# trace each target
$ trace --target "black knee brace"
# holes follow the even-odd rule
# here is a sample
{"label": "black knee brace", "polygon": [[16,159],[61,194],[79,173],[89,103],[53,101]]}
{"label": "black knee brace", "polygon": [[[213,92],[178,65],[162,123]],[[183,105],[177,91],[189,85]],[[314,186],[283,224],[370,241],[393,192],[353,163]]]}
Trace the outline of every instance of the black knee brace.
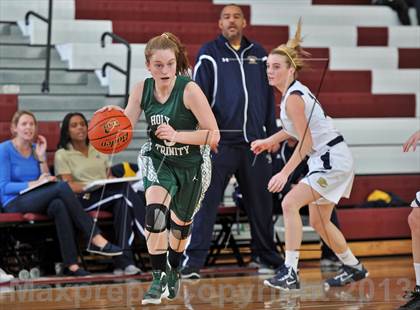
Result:
{"label": "black knee brace", "polygon": [[191,224],[188,224],[183,226],[179,225],[176,223],[171,219],[170,222],[170,229],[172,234],[175,238],[179,240],[183,240],[188,238],[191,232]]}
{"label": "black knee brace", "polygon": [[145,229],[150,232],[153,233],[159,233],[165,231],[167,228],[168,220],[168,216],[169,214],[168,209],[165,205],[161,204],[151,204],[146,206],[146,210]]}

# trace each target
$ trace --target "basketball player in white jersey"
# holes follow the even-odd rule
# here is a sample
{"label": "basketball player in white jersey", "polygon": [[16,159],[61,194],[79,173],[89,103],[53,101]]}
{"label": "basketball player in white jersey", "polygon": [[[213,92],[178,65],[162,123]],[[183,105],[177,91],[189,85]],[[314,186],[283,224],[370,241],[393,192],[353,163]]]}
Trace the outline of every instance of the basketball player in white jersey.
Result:
{"label": "basketball player in white jersey", "polygon": [[285,227],[285,245],[286,251],[285,264],[273,278],[264,281],[265,285],[283,290],[300,289],[300,284],[297,269],[302,238],[302,223],[299,213],[299,208],[309,204],[310,223],[341,261],[343,266],[338,275],[325,281],[325,287],[338,286],[343,286],[351,282],[363,279],[368,276],[368,272],[350,250],[342,233],[330,220],[331,214],[334,207],[342,197],[349,197],[354,177],[353,159],[349,149],[340,133],[335,129],[330,118],[325,114],[316,98],[307,87],[297,80],[297,74],[304,66],[303,56],[309,55],[300,48],[301,38],[301,23],[300,21],[294,38],[272,50],[268,57],[267,64],[267,72],[269,83],[276,88],[283,94],[280,107],[280,117],[283,129],[268,138],[255,141],[250,145],[255,154],[259,154],[290,137],[296,138],[299,142],[292,156],[282,170],[273,176],[268,184],[268,191],[273,192],[280,192],[287,182],[289,176],[304,158],[308,156],[309,173],[284,197],[282,205]]}
{"label": "basketball player in white jersey", "polygon": [[[408,218],[408,222],[410,227],[412,239],[412,243],[413,261],[416,281],[416,285],[413,291],[408,294],[409,301],[398,309],[420,309],[420,189],[411,204],[412,210]],[[414,152],[416,150],[416,146],[420,141],[420,129],[410,136],[410,138],[404,143],[403,148],[403,152],[409,152],[411,147]]]}

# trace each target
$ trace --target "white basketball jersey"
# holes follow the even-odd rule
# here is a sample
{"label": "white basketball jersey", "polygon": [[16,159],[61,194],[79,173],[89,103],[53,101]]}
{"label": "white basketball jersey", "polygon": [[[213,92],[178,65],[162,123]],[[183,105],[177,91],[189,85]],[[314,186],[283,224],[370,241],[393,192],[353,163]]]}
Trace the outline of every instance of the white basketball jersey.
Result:
{"label": "white basketball jersey", "polygon": [[309,89],[297,80],[295,80],[289,87],[285,94],[283,95],[280,107],[280,119],[284,130],[290,135],[299,140],[298,134],[291,119],[289,119],[286,112],[287,104],[287,99],[291,93],[298,92],[303,100],[305,105],[305,116],[309,123],[309,128],[312,134],[313,146],[313,151],[318,151],[330,141],[335,138],[340,134],[333,125],[332,119],[325,114],[319,102]]}

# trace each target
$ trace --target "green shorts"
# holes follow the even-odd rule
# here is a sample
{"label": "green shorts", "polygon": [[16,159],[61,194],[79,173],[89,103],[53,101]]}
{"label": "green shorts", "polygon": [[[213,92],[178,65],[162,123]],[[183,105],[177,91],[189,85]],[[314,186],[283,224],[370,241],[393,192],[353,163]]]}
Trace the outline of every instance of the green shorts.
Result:
{"label": "green shorts", "polygon": [[154,185],[159,185],[167,190],[171,197],[171,201],[170,208],[180,220],[190,222],[197,211],[198,211],[205,193],[209,185],[211,174],[211,165],[209,153],[203,146],[203,161],[199,164],[187,167],[181,167],[165,162],[161,157],[155,156],[153,153],[147,152],[148,155],[145,154],[143,146],[139,156],[139,166],[142,170],[145,190]]}

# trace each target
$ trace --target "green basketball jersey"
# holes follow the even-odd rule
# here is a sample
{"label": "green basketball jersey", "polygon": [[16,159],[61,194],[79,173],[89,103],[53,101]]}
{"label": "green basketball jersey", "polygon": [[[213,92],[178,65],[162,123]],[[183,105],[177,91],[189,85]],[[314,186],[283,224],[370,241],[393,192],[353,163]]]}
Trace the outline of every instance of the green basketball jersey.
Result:
{"label": "green basketball jersey", "polygon": [[146,120],[150,128],[150,135],[151,147],[150,154],[158,157],[164,159],[166,163],[171,163],[177,166],[189,166],[193,164],[201,163],[202,158],[200,150],[200,146],[176,143],[171,142],[166,140],[162,140],[156,137],[155,132],[160,124],[164,123],[168,124],[177,131],[188,131],[197,130],[198,122],[193,113],[184,106],[183,98],[185,87],[192,80],[184,76],[177,76],[175,84],[169,97],[165,103],[161,103],[157,101],[154,95],[155,82],[153,78],[149,78],[144,81],[144,86],[141,104],[141,108],[145,114]]}

